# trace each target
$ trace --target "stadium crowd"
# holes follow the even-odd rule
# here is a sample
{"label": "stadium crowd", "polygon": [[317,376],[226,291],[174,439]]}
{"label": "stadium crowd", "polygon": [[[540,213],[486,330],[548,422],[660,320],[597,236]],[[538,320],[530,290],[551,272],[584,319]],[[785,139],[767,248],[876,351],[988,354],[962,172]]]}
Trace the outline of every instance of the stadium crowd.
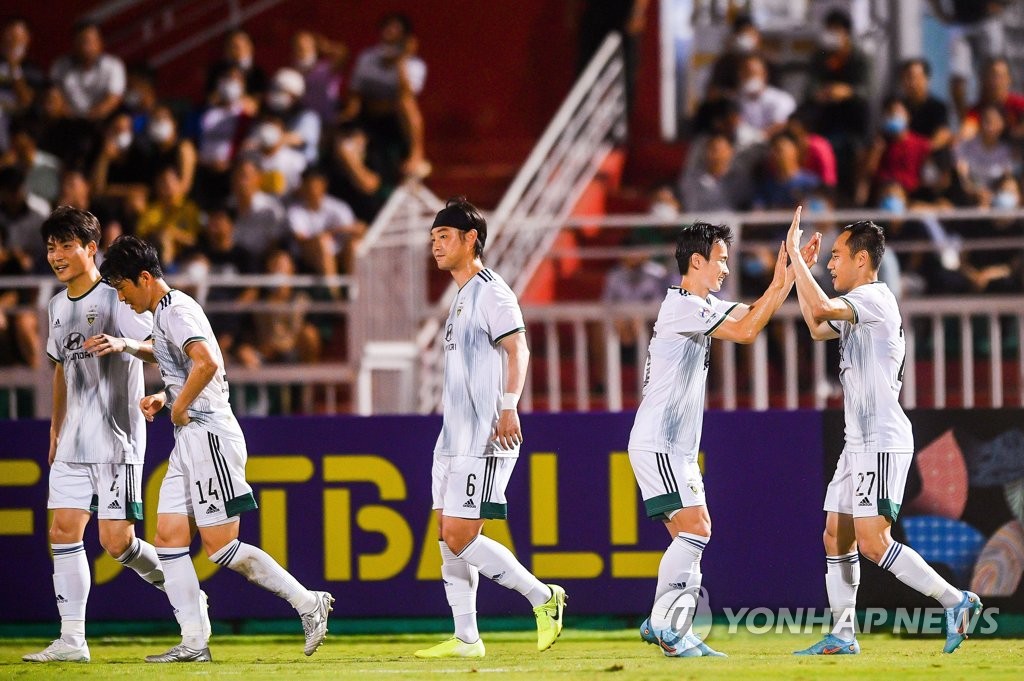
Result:
{"label": "stadium crowd", "polygon": [[[303,29],[292,36],[291,62],[266,71],[247,32],[238,29],[225,36],[222,57],[208,68],[202,105],[163,97],[154,72],[143,65],[128,65],[106,50],[99,24],[76,24],[68,52],[46,68],[33,61],[31,27],[21,18],[7,19],[0,34],[0,276],[49,273],[39,227],[54,206],[66,204],[93,212],[103,225],[103,248],[124,232],[138,235],[156,245],[169,273],[303,273],[329,275],[349,273],[353,248],[393,188],[406,177],[425,177],[432,170],[423,152],[423,125],[417,101],[426,79],[426,65],[417,55],[417,40],[408,17],[394,13],[381,19],[379,43],[351,58],[345,44]],[[227,294],[240,300],[296,303],[287,314],[226,315],[221,321],[230,359],[252,367],[266,361],[314,361],[320,357],[322,333],[313,328],[302,310],[307,294],[284,289],[248,289]],[[33,290],[0,287],[0,364],[39,366],[42,356],[35,311],[24,311],[33,301]],[[344,296],[339,287],[326,287],[318,292],[326,301]]]}

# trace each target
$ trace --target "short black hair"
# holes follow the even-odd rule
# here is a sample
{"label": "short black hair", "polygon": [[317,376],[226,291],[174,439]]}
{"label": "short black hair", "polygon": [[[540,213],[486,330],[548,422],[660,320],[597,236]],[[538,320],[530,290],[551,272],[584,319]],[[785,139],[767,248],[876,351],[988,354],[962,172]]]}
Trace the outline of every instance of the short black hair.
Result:
{"label": "short black hair", "polygon": [[861,251],[867,251],[874,271],[879,269],[885,249],[885,238],[883,228],[869,220],[865,220],[852,223],[842,228],[841,232],[849,232],[848,245],[851,256]]}
{"label": "short black hair", "polygon": [[681,275],[688,273],[690,257],[696,253],[709,260],[712,248],[716,242],[721,241],[727,245],[732,243],[732,233],[730,228],[723,224],[716,225],[701,221],[697,221],[692,224],[683,226],[678,234],[676,244],[675,257]]}
{"label": "short black hair", "polygon": [[752,27],[756,30],[757,28],[751,15],[747,13],[739,13],[734,18],[731,25],[731,30],[733,34],[737,34],[746,29]]}
{"label": "short black hair", "polygon": [[8,192],[13,193],[23,189],[26,184],[26,173],[17,166],[11,165],[0,168],[0,192]]}
{"label": "short black hair", "polygon": [[121,235],[106,250],[100,268],[101,275],[112,284],[128,280],[137,283],[142,272],[147,271],[155,278],[163,278],[163,272],[156,249],[152,244],[133,235]]}
{"label": "short black hair", "polygon": [[839,9],[833,9],[826,14],[823,25],[827,28],[841,28],[848,33],[852,33],[852,22],[849,14]]}
{"label": "short black hair", "polygon": [[929,61],[922,57],[914,57],[903,60],[900,65],[900,73],[904,73],[912,67],[916,65],[920,65],[926,77],[931,77],[931,67]]}
{"label": "short black hair", "polygon": [[329,179],[328,174],[325,168],[317,164],[313,164],[308,166],[301,174],[301,179],[304,181],[308,179],[313,179],[318,178],[325,181]]}
{"label": "short black hair", "polygon": [[99,244],[101,236],[101,229],[99,221],[92,213],[66,205],[62,205],[55,209],[42,224],[40,228],[43,243],[47,244],[52,240],[59,243],[68,240],[76,240],[81,243],[83,247],[92,242]]}
{"label": "short black hair", "polygon": [[379,22],[379,27],[382,29],[391,22],[398,23],[401,27],[405,36],[410,36],[413,32],[413,25],[411,19],[405,14],[396,12],[385,15]]}
{"label": "short black hair", "polygon": [[102,35],[101,27],[98,21],[90,19],[83,19],[75,23],[73,27],[73,35],[77,36],[86,31],[92,29],[94,29]]}
{"label": "short black hair", "polygon": [[475,245],[475,257],[482,257],[483,251],[487,236],[487,224],[479,210],[462,195],[448,199],[445,208],[438,212],[432,225],[431,230],[437,227],[448,226],[464,232],[471,230],[477,230],[477,239]]}

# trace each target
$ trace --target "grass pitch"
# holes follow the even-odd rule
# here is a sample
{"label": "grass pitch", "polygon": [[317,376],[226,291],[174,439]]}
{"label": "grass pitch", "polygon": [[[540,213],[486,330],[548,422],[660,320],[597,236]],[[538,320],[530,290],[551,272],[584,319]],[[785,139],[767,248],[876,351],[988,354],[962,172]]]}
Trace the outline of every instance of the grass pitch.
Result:
{"label": "grass pitch", "polygon": [[331,636],[312,658],[303,657],[301,637],[259,636],[216,636],[212,643],[213,664],[152,665],[140,662],[145,655],[161,652],[178,642],[169,638],[97,638],[91,641],[91,664],[30,664],[19,661],[22,654],[39,650],[49,642],[37,639],[0,639],[0,679],[34,680],[67,679],[269,679],[300,678],[304,681],[347,679],[439,679],[446,676],[488,675],[484,678],[515,679],[593,679],[626,680],[691,679],[695,681],[736,680],[878,678],[963,680],[1020,679],[1024,665],[1024,643],[1019,639],[971,638],[953,655],[941,655],[941,637],[899,638],[882,635],[861,636],[862,655],[845,657],[795,658],[791,651],[815,642],[818,637],[808,635],[729,633],[716,630],[707,642],[731,656],[726,659],[701,658],[671,659],[640,641],[635,630],[603,632],[566,630],[554,648],[542,654],[536,652],[534,635],[524,632],[483,634],[488,656],[473,660],[422,660],[412,657],[412,652],[442,640],[437,635]]}

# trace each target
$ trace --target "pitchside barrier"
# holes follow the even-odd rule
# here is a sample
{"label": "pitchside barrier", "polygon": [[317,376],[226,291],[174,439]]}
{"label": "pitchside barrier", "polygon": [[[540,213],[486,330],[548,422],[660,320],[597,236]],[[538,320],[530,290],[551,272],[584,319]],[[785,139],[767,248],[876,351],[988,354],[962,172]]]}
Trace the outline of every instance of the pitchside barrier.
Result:
{"label": "pitchside barrier", "polygon": [[[242,539],[262,546],[307,586],[335,593],[337,615],[344,618],[448,616],[430,497],[431,451],[441,423],[438,416],[248,418],[242,422],[250,453],[248,471],[260,508],[243,516]],[[566,586],[574,615],[634,615],[649,608],[660,556],[669,539],[660,523],[646,520],[625,451],[633,413],[524,414],[526,442],[508,491],[509,520],[487,522],[486,533],[509,546],[539,578]],[[710,609],[826,607],[821,543],[823,490],[841,446],[842,414],[814,411],[708,412],[701,453],[714,533],[703,563]],[[1020,582],[1024,540],[1020,522],[1024,463],[1023,410],[913,412],[919,450],[896,534],[964,586],[970,583],[1003,611],[1024,612]],[[3,623],[55,620],[47,530],[47,421],[4,422],[0,446],[0,611]],[[85,538],[95,580],[89,603],[90,621],[171,619],[167,599],[101,552],[93,523]],[[215,620],[282,618],[291,614],[287,604],[209,561],[196,546],[194,560]],[[149,540],[154,536],[158,490],[173,442],[170,422],[163,417],[151,426],[144,487],[145,521],[136,528]],[[912,604],[914,595],[888,575],[865,567],[860,606]],[[529,615],[523,597],[481,580],[480,615]]]}

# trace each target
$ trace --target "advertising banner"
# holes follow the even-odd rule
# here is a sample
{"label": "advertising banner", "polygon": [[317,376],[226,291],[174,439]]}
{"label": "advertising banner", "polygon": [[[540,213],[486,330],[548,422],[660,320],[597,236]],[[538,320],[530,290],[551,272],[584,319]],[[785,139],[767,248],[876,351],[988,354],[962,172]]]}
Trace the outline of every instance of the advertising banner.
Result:
{"label": "advertising banner", "polygon": [[[330,590],[337,597],[336,612],[339,617],[450,616],[441,582],[436,528],[431,517],[430,475],[433,446],[441,425],[439,416],[251,418],[242,422],[249,450],[247,474],[260,508],[242,516],[241,540],[261,546],[309,588]],[[638,614],[650,609],[660,556],[670,539],[662,524],[646,519],[625,450],[633,414],[524,414],[525,445],[507,491],[509,520],[487,522],[484,533],[512,547],[518,558],[542,580],[565,586],[573,614]],[[820,606],[825,602],[821,540],[823,462],[821,413],[801,412],[709,412],[705,419],[701,454],[714,534],[702,562],[711,608]],[[47,533],[47,422],[4,422],[0,428],[0,606],[5,622],[56,619]],[[166,597],[101,552],[94,518],[86,532],[86,546],[94,577],[88,608],[91,621],[170,618]],[[194,561],[215,619],[290,617],[288,605],[239,576],[210,562],[195,542]],[[145,521],[137,524],[136,532],[151,542],[155,532],[157,496],[174,436],[164,416],[151,426],[144,484]],[[530,614],[529,604],[519,595],[482,579],[477,607],[482,615]]]}

